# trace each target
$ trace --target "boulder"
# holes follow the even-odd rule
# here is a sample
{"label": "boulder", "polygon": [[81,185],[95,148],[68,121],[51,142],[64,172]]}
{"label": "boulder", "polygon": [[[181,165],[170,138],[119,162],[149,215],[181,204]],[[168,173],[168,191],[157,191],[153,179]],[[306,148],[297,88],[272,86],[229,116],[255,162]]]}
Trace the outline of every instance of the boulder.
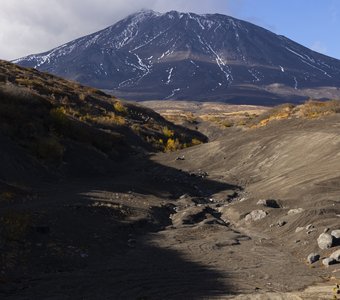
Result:
{"label": "boulder", "polygon": [[327,266],[328,267],[330,265],[336,264],[337,262],[335,259],[331,258],[326,258],[322,260],[323,265]]}
{"label": "boulder", "polygon": [[320,249],[327,249],[332,247],[333,243],[333,237],[329,234],[325,233],[321,233],[323,234],[320,234],[317,240],[318,245]]}
{"label": "boulder", "polygon": [[338,250],[337,250],[330,255],[330,258],[334,259],[338,262],[340,262],[340,249]]}
{"label": "boulder", "polygon": [[308,255],[307,260],[309,264],[312,264],[316,262],[320,259],[320,255],[316,253],[312,253]]}
{"label": "boulder", "polygon": [[332,236],[337,239],[340,239],[340,230],[333,230],[331,233]]}
{"label": "boulder", "polygon": [[257,202],[257,205],[260,205],[272,208],[280,208],[280,206],[277,202],[276,200],[272,199],[262,199]]}
{"label": "boulder", "polygon": [[306,230],[309,230],[314,228],[314,225],[312,224],[310,224],[306,226]]}
{"label": "boulder", "polygon": [[288,211],[288,215],[299,214],[297,213],[301,213],[305,210],[302,208],[297,208],[295,209],[291,209]]}
{"label": "boulder", "polygon": [[268,213],[262,210],[255,210],[246,215],[245,220],[248,221],[257,221],[262,219],[266,217],[267,214]]}
{"label": "boulder", "polygon": [[295,233],[297,233],[302,231],[306,228],[302,227],[298,227],[295,229]]}
{"label": "boulder", "polygon": [[281,221],[278,221],[277,226],[280,227],[284,226],[287,222],[283,220],[279,220]]}

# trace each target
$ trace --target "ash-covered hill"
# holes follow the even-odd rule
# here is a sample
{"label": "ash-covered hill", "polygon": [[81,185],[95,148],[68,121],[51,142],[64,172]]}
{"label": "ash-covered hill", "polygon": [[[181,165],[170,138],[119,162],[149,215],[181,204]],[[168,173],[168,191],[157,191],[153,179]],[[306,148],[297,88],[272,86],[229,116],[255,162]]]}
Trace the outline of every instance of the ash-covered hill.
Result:
{"label": "ash-covered hill", "polygon": [[128,98],[144,100],[159,99],[214,100],[239,103],[270,104],[289,100],[298,101],[308,98],[340,98],[340,61],[313,51],[290,40],[253,24],[220,14],[199,15],[174,11],[162,14],[151,11],[143,11],[132,15],[103,30],[70,42],[42,54],[32,55],[13,61],[21,66],[32,67],[78,81],[84,84],[111,91],[115,94]]}
{"label": "ash-covered hill", "polygon": [[145,159],[149,152],[162,151],[171,151],[206,141],[206,137],[198,132],[189,130],[171,123],[150,109],[130,103],[123,102],[96,89],[87,87],[32,69],[23,68],[4,61],[0,61],[0,162],[2,166],[0,173],[0,182],[14,182],[38,179],[52,173],[63,175],[91,176],[93,174],[105,174],[115,169],[114,164],[125,159],[138,156]]}

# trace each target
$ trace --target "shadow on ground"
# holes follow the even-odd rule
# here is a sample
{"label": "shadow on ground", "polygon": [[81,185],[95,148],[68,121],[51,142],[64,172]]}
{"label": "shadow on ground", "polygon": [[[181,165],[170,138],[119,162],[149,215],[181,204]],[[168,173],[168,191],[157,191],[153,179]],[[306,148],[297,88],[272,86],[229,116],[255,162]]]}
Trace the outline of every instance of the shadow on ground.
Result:
{"label": "shadow on ground", "polygon": [[161,165],[147,159],[120,163],[113,177],[67,179],[58,183],[49,183],[41,184],[37,197],[24,199],[22,194],[18,199],[1,204],[3,208],[2,217],[25,215],[29,221],[23,225],[22,232],[13,238],[11,228],[0,230],[0,239],[2,272],[0,278],[0,298],[7,299],[203,299],[232,293],[232,287],[226,284],[225,274],[196,262],[190,261],[174,250],[160,248],[150,242],[150,237],[171,224],[169,216],[173,209],[163,203],[170,200],[174,201],[183,193],[193,196],[206,197],[223,190],[238,191],[239,187],[211,180]]}

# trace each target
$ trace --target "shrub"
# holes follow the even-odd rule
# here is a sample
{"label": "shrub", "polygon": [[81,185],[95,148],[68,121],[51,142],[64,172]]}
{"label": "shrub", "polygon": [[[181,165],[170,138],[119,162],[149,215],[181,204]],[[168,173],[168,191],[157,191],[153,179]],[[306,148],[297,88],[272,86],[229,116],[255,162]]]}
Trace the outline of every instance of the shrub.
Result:
{"label": "shrub", "polygon": [[127,109],[120,101],[116,101],[114,104],[114,107],[115,111],[125,115],[126,113],[127,115]]}
{"label": "shrub", "polygon": [[178,139],[175,139],[169,138],[167,141],[166,145],[164,149],[164,151],[169,152],[177,150],[181,148],[180,145],[180,143]]}
{"label": "shrub", "polygon": [[52,119],[58,126],[62,126],[63,127],[67,125],[68,124],[68,120],[66,112],[66,109],[63,107],[57,107],[59,108],[55,108],[50,111],[50,115]]}
{"label": "shrub", "polygon": [[167,126],[162,129],[164,136],[168,138],[172,138],[174,135],[174,131],[169,129]]}

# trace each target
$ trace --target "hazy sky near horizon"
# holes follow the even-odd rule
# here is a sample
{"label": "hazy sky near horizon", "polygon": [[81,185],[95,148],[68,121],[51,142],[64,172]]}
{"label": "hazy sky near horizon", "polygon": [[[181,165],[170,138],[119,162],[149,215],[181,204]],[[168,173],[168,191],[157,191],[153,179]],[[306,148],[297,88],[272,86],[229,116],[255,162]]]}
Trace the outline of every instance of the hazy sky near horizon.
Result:
{"label": "hazy sky near horizon", "polygon": [[184,12],[207,13],[218,13],[225,14],[254,23],[276,33],[281,34],[305,46],[322,53],[340,59],[340,0],[170,0],[120,0],[1,0],[0,19],[0,59],[10,60],[35,53],[43,52],[79,37],[102,29],[111,25],[130,14],[142,9],[151,9],[161,12],[176,10]]}

